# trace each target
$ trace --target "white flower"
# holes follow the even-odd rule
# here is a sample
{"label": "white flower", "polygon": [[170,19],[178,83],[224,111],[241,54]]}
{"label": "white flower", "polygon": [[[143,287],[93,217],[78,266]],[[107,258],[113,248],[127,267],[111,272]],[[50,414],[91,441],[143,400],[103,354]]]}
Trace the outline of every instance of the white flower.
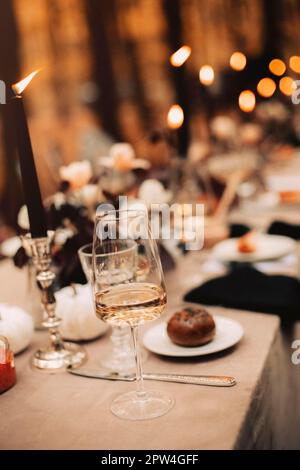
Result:
{"label": "white flower", "polygon": [[112,145],[108,157],[104,157],[100,158],[100,164],[103,166],[110,167],[121,172],[126,172],[135,169],[140,168],[147,169],[150,167],[150,163],[144,159],[135,159],[135,152],[133,148],[130,144],[126,143],[117,143]]}
{"label": "white flower", "polygon": [[210,125],[212,133],[220,140],[229,140],[235,138],[236,134],[236,125],[235,123],[230,117],[226,116],[221,116],[221,115],[216,117],[212,120]]}
{"label": "white flower", "polygon": [[27,206],[25,205],[23,205],[20,209],[19,211],[17,220],[19,227],[25,230],[29,230],[30,227],[28,213]]}
{"label": "white flower", "polygon": [[119,159],[123,159],[129,161],[133,160],[135,157],[135,152],[132,146],[128,143],[116,143],[111,146],[109,154],[111,158],[117,161]]}
{"label": "white flower", "polygon": [[72,238],[74,235],[74,233],[72,229],[66,228],[62,228],[64,229],[58,229],[55,234],[55,243],[61,246],[63,246],[66,242],[68,238]]}
{"label": "white flower", "polygon": [[7,239],[1,243],[0,247],[0,251],[2,255],[6,257],[11,258],[15,255],[18,250],[22,245],[21,242],[20,237],[16,236],[8,239]]}
{"label": "white flower", "polygon": [[56,209],[58,209],[66,202],[66,198],[65,194],[61,192],[57,192],[49,198],[51,202],[52,203],[53,203]]}
{"label": "white flower", "polygon": [[101,191],[98,186],[99,185],[91,184],[87,184],[78,191],[78,196],[83,205],[87,207],[91,207],[105,199]]}
{"label": "white flower", "polygon": [[242,125],[239,131],[240,138],[242,143],[246,144],[251,145],[258,143],[262,137],[262,129],[259,125],[252,123],[247,123]]}
{"label": "white flower", "polygon": [[188,158],[191,162],[195,163],[205,158],[209,155],[210,149],[208,143],[199,141],[194,141],[190,146],[188,152]]}
{"label": "white flower", "polygon": [[148,179],[143,182],[140,187],[138,194],[138,198],[144,201],[147,206],[149,206],[152,204],[161,204],[169,202],[172,196],[171,191],[165,190],[161,182],[155,179]]}
{"label": "white flower", "polygon": [[59,173],[62,180],[67,181],[70,185],[72,189],[80,189],[88,183],[92,176],[92,170],[91,163],[87,160],[82,161],[74,162],[67,166],[63,166],[59,169]]}

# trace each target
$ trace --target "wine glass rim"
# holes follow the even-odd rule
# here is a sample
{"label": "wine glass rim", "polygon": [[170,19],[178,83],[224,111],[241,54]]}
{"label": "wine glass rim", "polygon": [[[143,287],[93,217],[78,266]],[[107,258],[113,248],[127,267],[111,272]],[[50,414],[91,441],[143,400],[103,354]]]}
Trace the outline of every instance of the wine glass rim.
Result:
{"label": "wine glass rim", "polygon": [[88,243],[82,246],[78,249],[78,253],[80,254],[84,254],[86,256],[92,256],[92,251],[91,253],[87,253],[84,251],[87,247],[91,246],[91,248],[93,247],[93,243],[91,242],[89,243]]}
{"label": "wine glass rim", "polygon": [[[117,251],[105,253],[101,253],[94,255],[98,258],[111,256],[115,254],[119,254],[129,252],[134,249],[136,248],[137,244],[134,240],[129,239],[123,241],[132,242],[132,246],[131,246]],[[93,248],[93,243],[89,243],[80,247],[78,251],[79,255],[82,254],[87,257],[93,257],[93,250],[89,253],[84,252],[84,249],[90,246]],[[107,240],[103,242],[109,242],[109,240]]]}

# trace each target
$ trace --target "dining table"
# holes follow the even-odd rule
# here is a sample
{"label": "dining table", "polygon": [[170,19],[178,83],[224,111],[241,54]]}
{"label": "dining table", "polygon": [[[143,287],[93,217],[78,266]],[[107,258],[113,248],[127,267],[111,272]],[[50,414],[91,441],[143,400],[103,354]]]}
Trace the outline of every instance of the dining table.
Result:
{"label": "dining table", "polygon": [[[130,421],[118,419],[110,411],[110,403],[117,395],[133,389],[134,383],[78,377],[65,372],[53,374],[33,370],[30,365],[30,359],[34,351],[47,341],[47,332],[35,330],[33,340],[26,350],[15,356],[17,382],[15,386],[0,396],[0,449],[77,449],[160,450],[183,449],[197,450],[220,449],[266,449],[299,448],[300,442],[298,429],[300,413],[300,369],[291,362],[291,341],[300,331],[297,323],[283,331],[279,317],[274,315],[213,306],[208,308],[209,312],[235,320],[243,327],[244,335],[240,342],[227,350],[206,356],[187,358],[161,356],[148,352],[148,357],[144,364],[144,372],[216,375],[229,375],[235,377],[237,384],[231,387],[219,387],[146,381],[146,387],[167,392],[176,400],[173,407],[165,416],[147,421]],[[183,301],[184,293],[215,274],[206,269],[210,254],[208,250],[189,252],[178,261],[176,267],[166,274],[168,298],[167,316],[186,305]],[[25,307],[28,294],[26,270],[17,269],[9,259],[0,261],[0,298],[2,302]],[[107,353],[109,345],[109,333],[99,339],[82,344],[88,353],[87,367],[95,368],[100,367],[101,356]]]}

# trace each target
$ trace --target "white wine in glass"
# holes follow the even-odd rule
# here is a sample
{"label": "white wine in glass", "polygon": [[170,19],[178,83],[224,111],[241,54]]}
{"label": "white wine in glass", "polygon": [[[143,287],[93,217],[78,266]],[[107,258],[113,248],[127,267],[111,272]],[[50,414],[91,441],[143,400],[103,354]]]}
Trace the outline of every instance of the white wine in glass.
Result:
{"label": "white wine in glass", "polygon": [[164,289],[154,284],[140,282],[142,283],[131,283],[122,285],[114,286],[99,292],[96,296],[96,314],[102,320],[120,326],[126,323],[133,327],[137,326],[147,321],[155,320],[161,316],[165,309],[166,305],[166,294]]}
{"label": "white wine in glass", "polygon": [[[96,215],[93,245],[93,289],[96,314],[102,320],[116,326],[130,325],[132,334],[136,363],[137,390],[119,396],[112,402],[111,411],[120,418],[135,420],[149,419],[164,415],[173,405],[174,401],[170,396],[158,391],[146,391],[144,387],[138,343],[138,326],[146,322],[158,319],[165,311],[167,300],[166,292],[160,260],[156,243],[151,234],[147,215],[144,211],[126,210],[117,210]],[[140,270],[142,258],[144,269]]]}

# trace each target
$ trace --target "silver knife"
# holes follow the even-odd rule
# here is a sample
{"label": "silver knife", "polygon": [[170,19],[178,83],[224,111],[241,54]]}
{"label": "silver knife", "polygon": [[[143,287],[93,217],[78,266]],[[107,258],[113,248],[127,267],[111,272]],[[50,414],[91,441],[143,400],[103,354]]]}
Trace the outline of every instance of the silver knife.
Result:
{"label": "silver knife", "polygon": [[[181,383],[199,385],[229,387],[235,385],[236,381],[234,377],[226,376],[196,375],[174,374],[150,373],[143,373],[143,379],[150,380],[160,381]],[[115,380],[131,382],[135,381],[136,377],[134,373],[103,372],[98,370],[79,368],[73,368],[70,366],[66,369],[69,373],[80,376],[85,377],[109,380]]]}

